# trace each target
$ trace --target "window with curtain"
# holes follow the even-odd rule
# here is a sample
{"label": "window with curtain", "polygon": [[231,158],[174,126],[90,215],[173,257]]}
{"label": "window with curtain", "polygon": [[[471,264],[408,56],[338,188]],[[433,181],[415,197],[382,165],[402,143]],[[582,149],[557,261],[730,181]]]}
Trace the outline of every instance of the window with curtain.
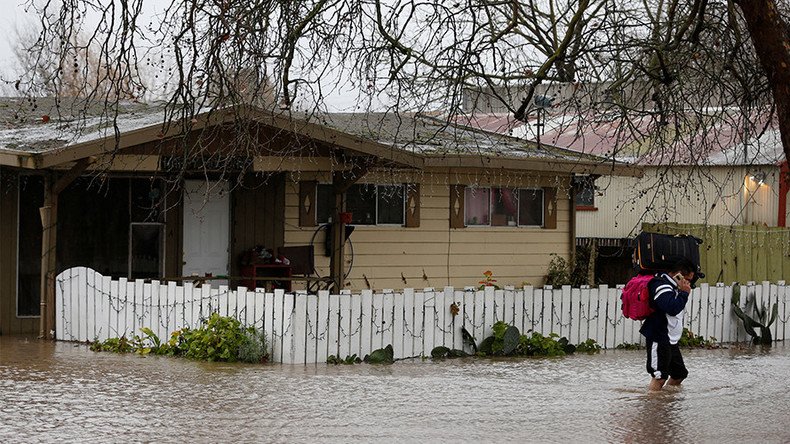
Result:
{"label": "window with curtain", "polygon": [[465,221],[465,226],[543,226],[544,220],[543,210],[544,200],[544,191],[540,189],[492,188],[478,188],[470,187],[465,189],[464,203]]}

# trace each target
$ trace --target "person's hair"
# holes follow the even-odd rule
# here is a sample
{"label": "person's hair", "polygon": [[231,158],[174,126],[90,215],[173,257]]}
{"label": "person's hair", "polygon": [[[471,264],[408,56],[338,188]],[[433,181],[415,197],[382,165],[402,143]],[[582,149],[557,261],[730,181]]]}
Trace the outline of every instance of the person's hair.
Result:
{"label": "person's hair", "polygon": [[680,272],[684,274],[692,273],[696,273],[697,269],[696,265],[690,260],[684,257],[677,257],[671,259],[671,265],[668,270],[673,273],[676,272]]}

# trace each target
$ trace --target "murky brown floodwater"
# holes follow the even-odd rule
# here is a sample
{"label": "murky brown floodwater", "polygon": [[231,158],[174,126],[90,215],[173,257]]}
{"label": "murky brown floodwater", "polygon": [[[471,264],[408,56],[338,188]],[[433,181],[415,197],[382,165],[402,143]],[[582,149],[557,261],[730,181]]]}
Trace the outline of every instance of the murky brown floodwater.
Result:
{"label": "murky brown floodwater", "polygon": [[642,351],[615,351],[553,359],[400,362],[390,366],[355,365],[261,366],[201,363],[180,359],[95,353],[80,345],[0,337],[0,442],[125,442],[132,441],[185,442],[251,441],[262,442],[330,442],[369,441],[400,442],[502,442],[624,442],[789,442],[790,434],[790,347],[781,344],[766,352],[758,350],[692,350],[684,353],[692,376],[681,390],[647,395]]}

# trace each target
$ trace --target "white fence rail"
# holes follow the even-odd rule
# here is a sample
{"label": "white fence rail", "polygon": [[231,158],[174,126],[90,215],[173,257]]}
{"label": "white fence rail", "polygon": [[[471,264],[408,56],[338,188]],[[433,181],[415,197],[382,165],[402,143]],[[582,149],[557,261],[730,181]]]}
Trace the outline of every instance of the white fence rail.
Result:
{"label": "white fence rail", "polygon": [[[82,266],[64,271],[56,279],[56,339],[71,341],[90,341],[139,334],[142,327],[149,327],[163,340],[172,332],[185,327],[195,328],[212,313],[234,317],[265,332],[273,362],[298,363],[325,362],[329,354],[344,358],[353,354],[361,356],[392,343],[396,358],[428,355],[436,345],[465,350],[461,332],[462,325],[479,341],[490,335],[493,324],[500,320],[516,326],[523,332],[530,330],[546,335],[556,333],[576,344],[591,338],[607,349],[625,343],[644,343],[639,332],[640,323],[621,317],[620,288],[526,288],[514,290],[497,290],[488,286],[485,291],[459,290],[447,286],[443,291],[405,289],[400,292],[374,293],[368,290],[357,294],[286,294],[280,290],[269,293],[203,285],[132,281],[123,278],[114,280]],[[731,309],[730,301],[733,287],[720,284],[712,287],[704,284],[695,290],[686,309],[685,324],[693,333],[725,343],[749,340]],[[754,293],[758,303],[779,304],[779,316],[771,328],[775,341],[790,337],[790,289],[782,283],[765,283],[741,286],[742,304],[747,293]]]}

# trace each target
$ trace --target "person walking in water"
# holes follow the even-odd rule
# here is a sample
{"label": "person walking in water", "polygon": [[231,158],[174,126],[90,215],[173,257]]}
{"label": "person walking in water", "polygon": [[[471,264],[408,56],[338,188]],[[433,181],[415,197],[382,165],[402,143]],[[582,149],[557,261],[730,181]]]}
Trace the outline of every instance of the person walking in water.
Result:
{"label": "person walking in water", "polygon": [[685,307],[691,292],[691,283],[694,278],[696,268],[690,260],[683,258],[678,258],[672,262],[668,272],[657,274],[648,284],[650,303],[654,311],[643,323],[640,332],[646,339],[647,356],[646,369],[652,378],[649,387],[650,391],[660,391],[665,385],[678,386],[688,375],[678,344],[683,331],[683,316]]}

